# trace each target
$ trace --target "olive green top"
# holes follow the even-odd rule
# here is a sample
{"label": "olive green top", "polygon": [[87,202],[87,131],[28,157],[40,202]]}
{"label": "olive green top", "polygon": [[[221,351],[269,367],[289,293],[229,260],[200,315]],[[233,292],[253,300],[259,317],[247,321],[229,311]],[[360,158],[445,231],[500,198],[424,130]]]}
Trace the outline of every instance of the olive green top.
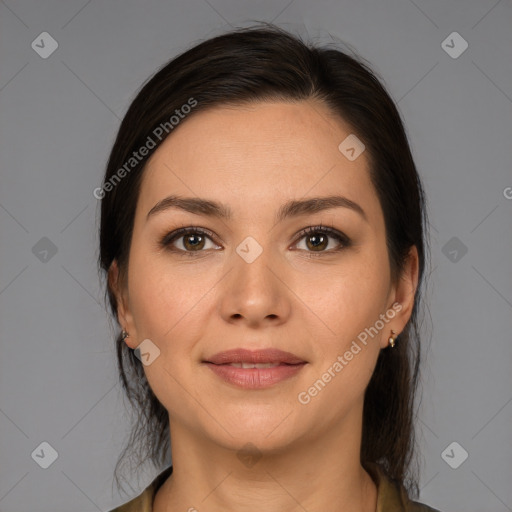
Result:
{"label": "olive green top", "polygon": [[[367,463],[365,467],[377,486],[377,505],[376,512],[440,512],[440,511],[418,502],[409,500],[407,493],[403,486],[397,484],[387,476],[379,465],[372,463]],[[172,472],[172,464],[159,474],[151,483],[140,495],[128,502],[114,509],[109,512],[152,512],[154,498],[158,489]]]}

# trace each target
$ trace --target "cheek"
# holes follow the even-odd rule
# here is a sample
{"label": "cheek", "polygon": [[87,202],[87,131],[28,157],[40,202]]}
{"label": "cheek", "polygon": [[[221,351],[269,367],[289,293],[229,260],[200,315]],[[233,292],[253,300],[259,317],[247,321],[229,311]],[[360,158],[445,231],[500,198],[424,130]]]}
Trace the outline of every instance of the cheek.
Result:
{"label": "cheek", "polygon": [[308,275],[305,279],[297,280],[297,295],[302,298],[306,308],[318,315],[317,324],[319,319],[323,320],[323,330],[326,334],[330,333],[339,344],[344,344],[355,336],[363,329],[374,323],[385,309],[389,285],[389,271],[386,259],[377,257],[373,248],[357,253],[353,253],[336,267],[324,268]]}
{"label": "cheek", "polygon": [[[381,327],[380,315],[385,312],[389,282],[387,266],[378,257],[365,257],[361,254],[338,272],[331,272],[330,277],[316,280],[317,286],[313,286],[312,277],[304,282],[299,295],[309,290],[310,299],[305,310],[305,325],[310,340],[315,340],[310,344],[314,360],[306,387],[302,389],[318,407],[330,409],[325,414],[332,418],[344,414],[354,404],[360,401],[371,378],[380,350],[380,340],[386,328]],[[338,403],[339,407],[332,408],[332,402]],[[376,325],[382,328],[375,330]]]}
{"label": "cheek", "polygon": [[139,343],[145,339],[149,339],[158,347],[159,355],[150,365],[143,367],[146,377],[152,390],[168,411],[190,407],[186,399],[188,393],[183,393],[183,383],[187,382],[193,369],[191,354],[198,339],[204,338],[204,317],[198,318],[204,314],[204,303],[200,299],[211,287],[197,279],[192,282],[183,277],[179,272],[169,272],[169,266],[155,260],[151,261],[147,258],[138,260],[134,257],[131,263],[133,271],[130,282],[130,301]]}
{"label": "cheek", "polygon": [[205,307],[211,309],[207,292],[214,287],[216,280],[212,273],[194,270],[193,264],[176,265],[172,266],[165,257],[146,254],[138,258],[135,256],[131,262],[130,293],[130,303],[139,339],[150,338],[157,344],[163,353],[172,351],[168,360],[174,360],[176,354],[190,349],[194,342],[202,336],[202,330],[205,326]]}

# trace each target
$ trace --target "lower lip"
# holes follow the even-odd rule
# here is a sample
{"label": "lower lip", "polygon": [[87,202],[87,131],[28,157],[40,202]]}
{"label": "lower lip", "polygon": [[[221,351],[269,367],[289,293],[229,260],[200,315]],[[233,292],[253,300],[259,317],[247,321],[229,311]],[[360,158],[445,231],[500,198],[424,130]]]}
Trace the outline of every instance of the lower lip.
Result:
{"label": "lower lip", "polygon": [[211,363],[205,363],[213,372],[224,380],[229,383],[245,389],[262,389],[270,387],[277,383],[292,377],[298,373],[304,367],[306,363],[290,365],[284,364],[269,368],[241,368],[232,366],[228,364],[218,365]]}

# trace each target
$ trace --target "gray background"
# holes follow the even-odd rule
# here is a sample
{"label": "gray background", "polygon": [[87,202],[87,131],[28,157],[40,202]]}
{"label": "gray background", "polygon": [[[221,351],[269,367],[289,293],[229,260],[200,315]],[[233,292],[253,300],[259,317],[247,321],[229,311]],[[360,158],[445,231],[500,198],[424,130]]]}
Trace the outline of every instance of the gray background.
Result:
{"label": "gray background", "polygon": [[[418,425],[423,459],[420,500],[445,511],[499,512],[512,511],[512,429],[511,342],[512,274],[510,269],[512,193],[511,153],[512,115],[512,1],[376,0],[353,1],[315,0],[274,1],[196,0],[183,1],[0,0],[0,102],[1,106],[0,267],[1,354],[0,365],[0,512],[69,512],[107,510],[129,499],[111,491],[114,464],[126,438],[128,418],[117,378],[112,332],[102,302],[103,293],[96,270],[99,201],[92,196],[101,179],[118,124],[141,83],[168,59],[199,41],[254,20],[266,20],[322,43],[329,33],[352,45],[380,74],[403,115],[415,158],[428,193],[432,243],[432,268],[427,295],[431,318],[424,331],[433,335],[423,378],[423,401]],[[30,455],[46,440],[59,454],[49,468],[43,470]],[[46,31],[59,43],[56,51],[44,59],[30,46],[33,41],[48,51],[51,42],[38,36]],[[132,488],[135,497],[157,473],[149,469]],[[461,41],[447,37],[456,30],[470,46],[456,59],[448,54],[462,50]],[[461,465],[463,450],[470,455]]]}

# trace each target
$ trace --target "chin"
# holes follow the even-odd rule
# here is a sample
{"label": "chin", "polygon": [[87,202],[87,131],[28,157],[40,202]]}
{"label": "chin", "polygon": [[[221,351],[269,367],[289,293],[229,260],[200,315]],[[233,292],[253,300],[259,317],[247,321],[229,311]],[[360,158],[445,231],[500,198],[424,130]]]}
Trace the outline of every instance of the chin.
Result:
{"label": "chin", "polygon": [[247,410],[247,417],[238,415],[235,421],[228,421],[220,423],[226,430],[220,427],[213,432],[211,430],[212,423],[208,425],[210,432],[205,434],[224,448],[237,452],[245,449],[277,454],[284,450],[300,437],[301,433],[296,430],[296,423],[290,414],[287,418],[280,409],[281,414],[270,415],[266,414],[259,417],[257,411],[252,414]]}

